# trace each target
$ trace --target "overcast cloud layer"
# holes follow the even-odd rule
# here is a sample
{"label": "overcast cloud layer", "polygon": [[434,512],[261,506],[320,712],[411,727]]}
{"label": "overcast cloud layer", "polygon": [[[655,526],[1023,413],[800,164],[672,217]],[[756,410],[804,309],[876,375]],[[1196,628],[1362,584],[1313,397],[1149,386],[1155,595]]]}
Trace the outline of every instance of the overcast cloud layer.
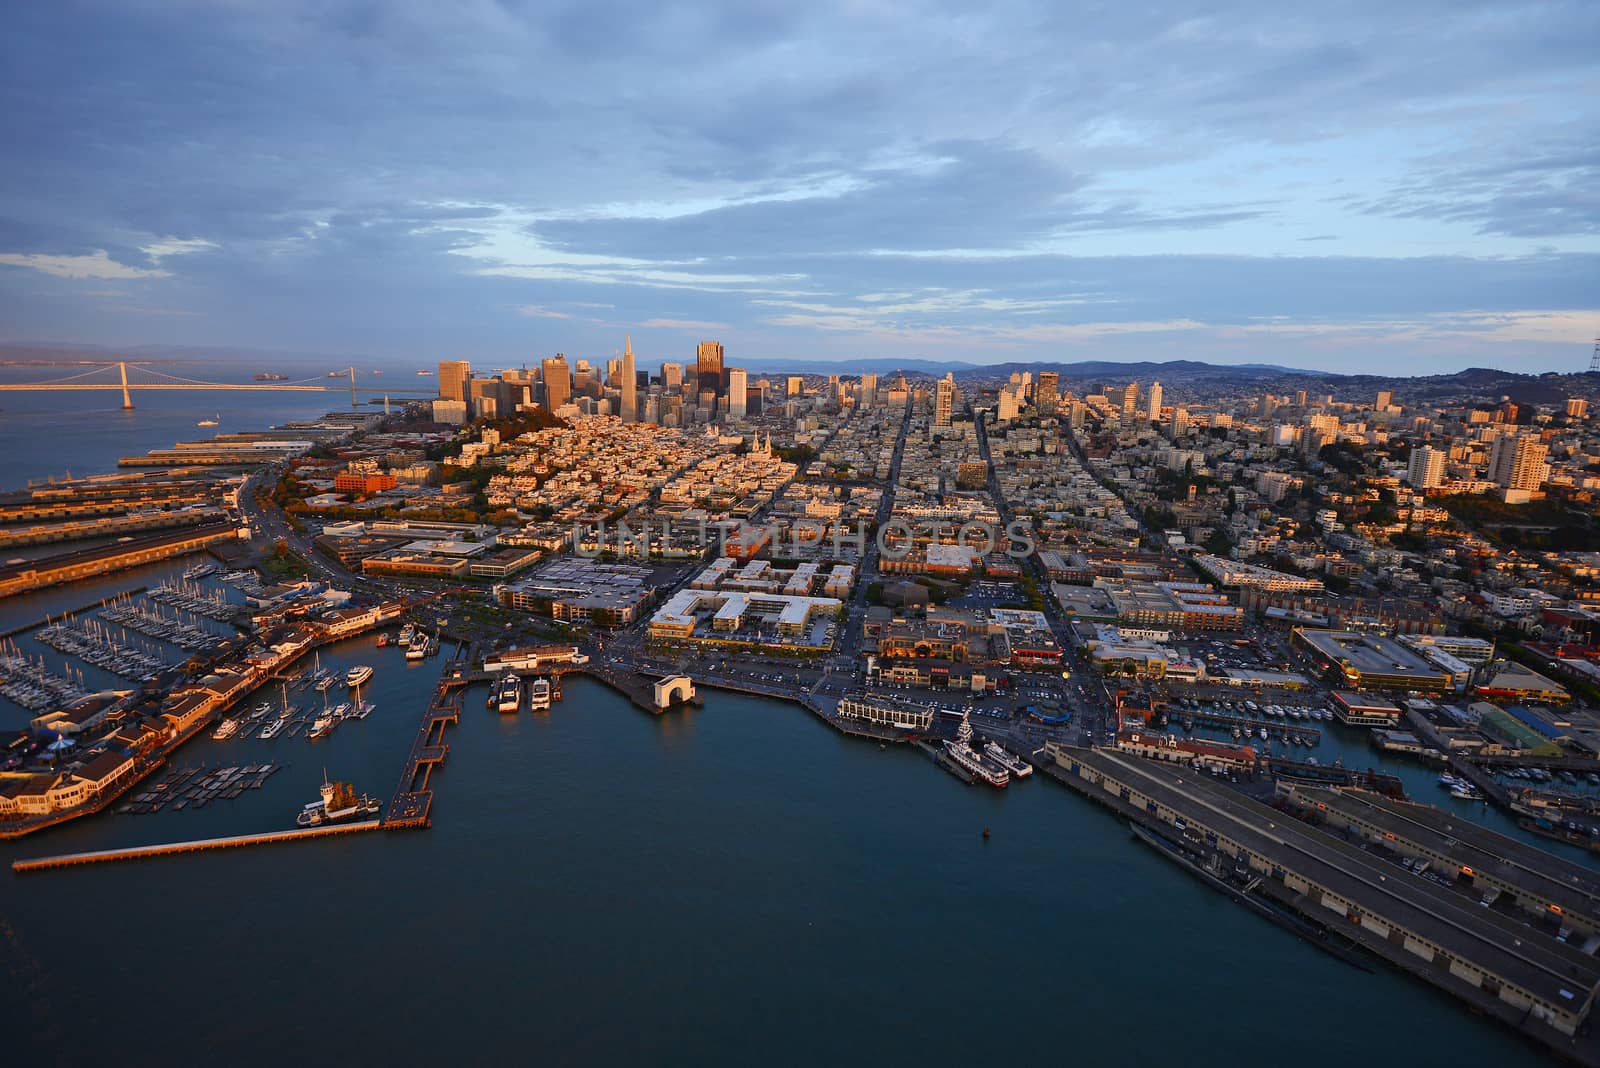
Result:
{"label": "overcast cloud layer", "polygon": [[6,4],[0,32],[0,336],[116,345],[207,344],[497,363],[551,354],[608,355],[630,331],[644,360],[684,358],[702,336],[723,339],[730,358],[888,356],[972,361],[1193,358],[1419,374],[1471,365],[1582,370],[1600,325],[1600,4],[1407,0],[1329,4],[1132,4],[843,2],[700,4],[449,2],[58,2]]}

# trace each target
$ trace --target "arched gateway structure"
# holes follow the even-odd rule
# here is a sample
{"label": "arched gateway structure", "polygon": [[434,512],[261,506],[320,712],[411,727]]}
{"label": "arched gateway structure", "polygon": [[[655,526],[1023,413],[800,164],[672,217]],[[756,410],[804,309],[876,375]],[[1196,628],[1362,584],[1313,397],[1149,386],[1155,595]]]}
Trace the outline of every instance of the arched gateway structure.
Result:
{"label": "arched gateway structure", "polygon": [[690,677],[683,675],[676,675],[663,678],[654,683],[653,698],[657,708],[666,709],[674,703],[689,703],[695,696],[695,690]]}

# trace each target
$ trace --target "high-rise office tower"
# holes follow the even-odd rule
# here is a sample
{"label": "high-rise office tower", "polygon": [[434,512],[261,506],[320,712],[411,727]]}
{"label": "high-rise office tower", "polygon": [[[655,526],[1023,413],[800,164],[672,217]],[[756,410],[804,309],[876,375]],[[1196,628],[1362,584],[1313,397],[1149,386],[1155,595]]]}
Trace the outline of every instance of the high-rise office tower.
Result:
{"label": "high-rise office tower", "polygon": [[703,393],[709,391],[721,395],[727,383],[723,364],[724,352],[722,344],[715,341],[702,341],[697,348],[697,372],[699,379],[698,389]]}
{"label": "high-rise office tower", "polygon": [[872,407],[876,401],[877,383],[877,375],[870,373],[860,375],[858,391],[858,406],[863,407]]}
{"label": "high-rise office tower", "polygon": [[1446,456],[1445,451],[1431,446],[1418,446],[1412,450],[1408,465],[1407,480],[1415,489],[1424,490],[1437,488],[1443,484]]}
{"label": "high-rise office tower", "polygon": [[952,373],[947,373],[945,377],[939,380],[936,387],[934,417],[933,422],[935,426],[947,427],[951,425],[954,407],[955,385]]}
{"label": "high-rise office tower", "polygon": [[1159,381],[1153,381],[1149,391],[1146,410],[1147,419],[1152,423],[1156,423],[1159,421],[1162,402],[1163,389]]}
{"label": "high-rise office tower", "polygon": [[571,374],[567,362],[562,354],[542,360],[541,371],[544,385],[545,407],[552,414],[568,403],[572,392]]}
{"label": "high-rise office tower", "polygon": [[1057,372],[1044,371],[1039,374],[1035,393],[1037,410],[1042,414],[1054,414],[1057,409],[1059,400],[1058,396],[1059,376]]}
{"label": "high-rise office tower", "polygon": [[438,361],[438,378],[439,398],[448,400],[467,401],[470,389],[467,384],[471,377],[470,362],[463,360]]}
{"label": "high-rise office tower", "polygon": [[1136,382],[1131,382],[1123,389],[1121,408],[1123,418],[1132,420],[1137,411],[1139,390]]}
{"label": "high-rise office tower", "polygon": [[1548,466],[1545,461],[1549,449],[1535,434],[1503,434],[1496,437],[1491,447],[1488,466],[1488,479],[1509,490],[1538,490],[1547,476]]}
{"label": "high-rise office tower", "polygon": [[1307,390],[1301,389],[1296,391],[1295,398],[1295,405],[1300,408],[1305,408],[1307,405]]}
{"label": "high-rise office tower", "polygon": [[1006,386],[999,390],[997,398],[997,419],[1002,422],[1017,420],[1019,413],[1018,394],[1021,386]]}
{"label": "high-rise office tower", "polygon": [[786,395],[791,397],[800,395],[803,390],[803,380],[802,376],[787,376]]}
{"label": "high-rise office tower", "polygon": [[747,379],[746,370],[739,368],[732,368],[727,371],[729,380],[727,409],[730,419],[739,420],[745,419],[747,408]]}
{"label": "high-rise office tower", "polygon": [[681,391],[684,378],[684,365],[676,362],[664,362],[661,366],[661,378],[664,389],[670,393],[676,393]]}
{"label": "high-rise office tower", "polygon": [[621,417],[624,422],[638,422],[637,387],[637,377],[635,369],[635,359],[631,346],[631,335],[628,334],[621,366]]}

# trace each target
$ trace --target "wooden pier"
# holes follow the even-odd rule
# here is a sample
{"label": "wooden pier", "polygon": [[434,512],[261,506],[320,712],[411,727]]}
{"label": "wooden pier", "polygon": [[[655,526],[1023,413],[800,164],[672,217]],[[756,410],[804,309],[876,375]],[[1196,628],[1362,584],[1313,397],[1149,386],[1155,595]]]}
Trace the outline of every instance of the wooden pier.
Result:
{"label": "wooden pier", "polygon": [[359,822],[181,842],[64,854],[27,860],[15,860],[12,865],[14,872],[20,873],[82,865],[283,842],[354,833],[377,829],[383,825],[378,819]]}
{"label": "wooden pier", "polygon": [[449,747],[445,740],[446,727],[459,723],[465,688],[472,682],[473,650],[464,646],[444,667],[405,764],[397,789],[390,802],[382,825],[387,829],[421,829],[431,826],[431,773],[444,763]]}

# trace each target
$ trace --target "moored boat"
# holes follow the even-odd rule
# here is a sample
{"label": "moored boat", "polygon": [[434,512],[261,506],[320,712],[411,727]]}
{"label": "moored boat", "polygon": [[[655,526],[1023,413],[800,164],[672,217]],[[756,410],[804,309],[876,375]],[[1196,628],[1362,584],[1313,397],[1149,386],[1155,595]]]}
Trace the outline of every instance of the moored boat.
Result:
{"label": "moored boat", "polygon": [[992,760],[999,764],[1012,775],[1018,778],[1030,777],[1033,772],[1033,767],[1023,759],[996,743],[991,741],[984,746],[983,753]]}
{"label": "moored boat", "polygon": [[307,804],[298,815],[296,821],[298,826],[304,827],[335,823],[363,816],[377,815],[381,807],[381,802],[364,794],[358,797],[349,783],[329,781],[326,771],[320,800]]}
{"label": "moored boat", "polygon": [[354,688],[368,681],[373,676],[373,669],[367,665],[357,665],[348,670],[345,681],[348,687]]}
{"label": "moored boat", "polygon": [[1010,782],[1010,772],[1003,766],[972,748],[973,729],[968,718],[964,716],[955,741],[945,741],[944,746],[946,755],[958,766],[976,778],[994,787],[1005,787]]}

